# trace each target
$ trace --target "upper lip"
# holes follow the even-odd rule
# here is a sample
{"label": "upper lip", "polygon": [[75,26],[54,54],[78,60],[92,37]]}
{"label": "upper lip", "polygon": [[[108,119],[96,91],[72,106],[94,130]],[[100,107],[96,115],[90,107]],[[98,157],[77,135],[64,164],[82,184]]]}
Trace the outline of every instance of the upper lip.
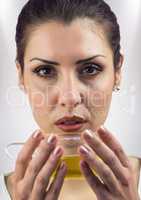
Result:
{"label": "upper lip", "polygon": [[64,116],[66,117],[61,118],[54,123],[57,125],[59,125],[67,121],[75,121],[80,123],[84,123],[88,121],[87,120],[83,118],[76,116],[70,116],[72,117],[68,116]]}

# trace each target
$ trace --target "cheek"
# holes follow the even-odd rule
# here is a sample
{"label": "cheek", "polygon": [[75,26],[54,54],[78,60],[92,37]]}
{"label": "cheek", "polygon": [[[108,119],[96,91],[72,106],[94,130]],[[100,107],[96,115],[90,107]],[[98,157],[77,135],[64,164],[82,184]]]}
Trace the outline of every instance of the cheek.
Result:
{"label": "cheek", "polygon": [[49,96],[47,95],[45,87],[41,88],[35,87],[34,88],[32,87],[28,93],[29,101],[33,111],[37,113],[39,113],[44,114],[49,107],[49,103],[48,100]]}
{"label": "cheek", "polygon": [[31,108],[34,114],[34,115],[39,116],[44,116],[48,115],[53,108],[55,103],[54,98],[54,97],[52,94],[52,83],[41,80],[37,79],[39,78],[33,77],[26,69],[25,78],[25,83],[27,90],[27,94]]}
{"label": "cheek", "polygon": [[45,99],[44,95],[40,92],[33,92],[29,93],[29,100],[31,108],[33,113],[36,117],[39,116],[37,117],[41,116],[40,117],[45,115],[46,114],[45,107]]}
{"label": "cheek", "polygon": [[88,98],[88,103],[89,111],[91,112],[92,120],[92,126],[97,127],[97,128],[101,126],[105,121],[107,117],[111,101],[113,88],[114,80],[114,76],[111,72],[111,76],[107,75],[107,73],[100,75],[96,80],[94,80],[90,87]]}
{"label": "cheek", "polygon": [[34,88],[34,90],[32,89],[28,94],[30,104],[32,108],[32,110],[36,116],[40,116],[44,117],[45,116],[49,116],[49,115],[53,110],[56,104],[56,97],[54,93],[53,94],[53,89],[50,87],[46,88],[48,87],[43,87],[43,88],[39,90],[39,89],[35,88],[37,89]]}
{"label": "cheek", "polygon": [[108,106],[111,99],[113,88],[113,79],[108,79],[106,80],[98,80],[91,86],[88,97],[88,101],[89,101],[88,103],[93,107],[94,107],[98,109],[103,108],[101,109],[106,108],[107,104]]}
{"label": "cheek", "polygon": [[40,92],[35,92],[37,93],[34,92],[30,94],[32,95],[29,97],[31,97],[30,100],[33,106],[38,109],[43,108],[45,104],[45,95],[44,94]]}

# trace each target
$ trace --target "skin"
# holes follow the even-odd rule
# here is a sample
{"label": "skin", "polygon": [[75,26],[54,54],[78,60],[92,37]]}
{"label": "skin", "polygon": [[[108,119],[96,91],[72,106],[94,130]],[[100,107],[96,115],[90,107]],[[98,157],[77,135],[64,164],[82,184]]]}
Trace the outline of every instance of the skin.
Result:
{"label": "skin", "polygon": [[[69,25],[64,25],[63,23],[54,21],[49,23],[45,23],[35,27],[29,35],[25,51],[24,62],[24,74],[22,74],[20,65],[17,61],[17,66],[19,77],[19,84],[24,86],[24,90],[28,97],[33,113],[35,119],[40,128],[39,134],[30,137],[21,151],[18,156],[14,173],[7,179],[8,186],[12,199],[17,200],[26,199],[45,199],[53,200],[58,199],[62,188],[62,192],[60,198],[63,199],[71,193],[70,186],[71,182],[65,182],[64,180],[67,170],[65,163],[63,163],[63,167],[59,170],[53,182],[49,187],[49,179],[63,153],[63,147],[57,147],[58,135],[68,134],[53,124],[56,120],[68,114],[78,114],[89,121],[82,128],[75,133],[80,134],[82,138],[88,146],[83,145],[78,148],[78,154],[80,154],[82,160],[80,164],[80,168],[86,180],[81,186],[81,192],[73,194],[79,199],[83,199],[82,197],[85,193],[89,199],[108,200],[139,200],[137,189],[137,171],[139,171],[139,164],[133,166],[121,146],[108,130],[100,128],[106,120],[110,105],[114,86],[120,84],[121,76],[121,68],[123,60],[122,54],[118,65],[119,69],[115,70],[113,64],[113,54],[103,29],[100,25],[94,23],[92,28],[90,19],[83,20],[79,19],[73,22]],[[40,69],[40,74],[35,73],[35,69],[42,65],[47,66],[45,63],[34,58],[44,59],[60,63],[57,65],[49,65],[54,68],[54,73],[49,77],[45,74],[44,78],[40,76],[44,71]],[[95,56],[95,58],[86,63],[76,64],[79,60],[83,60]],[[31,156],[37,147],[39,152],[34,160]],[[88,67],[92,70],[92,63],[94,67],[93,71],[89,73],[81,69]],[[48,142],[48,136],[55,132],[56,136],[52,136],[53,143]],[[93,168],[103,181],[103,183],[91,172]],[[92,137],[85,130],[87,129],[91,130]],[[53,153],[56,147],[58,150],[58,155]],[[96,159],[98,155],[103,161]],[[69,132],[70,135],[75,132]],[[77,188],[77,184],[73,183]],[[44,190],[48,187],[47,191]]]}
{"label": "skin", "polygon": [[[96,131],[105,121],[109,108],[114,85],[119,85],[120,79],[120,70],[115,73],[113,65],[113,54],[102,29],[97,25],[94,30],[94,31],[90,29],[87,21],[81,21],[79,20],[69,26],[64,26],[63,24],[54,22],[42,25],[35,30],[29,38],[28,43],[26,47],[24,61],[25,65],[24,76],[21,76],[21,82],[24,86],[32,108],[34,117],[36,121],[45,135],[51,132],[62,134],[62,131],[55,126],[54,123],[57,119],[69,113],[74,114],[78,114],[86,118],[90,121],[83,129],[79,130],[80,134],[84,129],[89,128]],[[44,63],[33,59],[37,57],[48,60],[55,61],[61,65],[59,66],[51,65],[55,68],[57,75],[52,76],[52,78],[41,78],[31,71]],[[80,60],[86,59],[97,55],[102,55],[88,62],[97,65],[99,64],[102,69],[102,73],[97,73],[98,71],[94,69],[94,76],[88,76],[85,72],[85,76],[81,77],[77,70],[89,66],[82,64],[76,65],[75,63]],[[19,66],[19,74],[21,69]]]}

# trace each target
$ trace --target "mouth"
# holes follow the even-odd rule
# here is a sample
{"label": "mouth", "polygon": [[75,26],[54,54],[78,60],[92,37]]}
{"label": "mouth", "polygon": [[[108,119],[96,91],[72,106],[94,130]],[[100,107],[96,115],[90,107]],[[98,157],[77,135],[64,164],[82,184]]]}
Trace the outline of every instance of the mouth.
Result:
{"label": "mouth", "polygon": [[75,116],[69,117],[70,116],[65,116],[67,117],[64,117],[55,122],[55,125],[60,129],[66,132],[76,131],[82,129],[87,122],[87,120],[83,118]]}

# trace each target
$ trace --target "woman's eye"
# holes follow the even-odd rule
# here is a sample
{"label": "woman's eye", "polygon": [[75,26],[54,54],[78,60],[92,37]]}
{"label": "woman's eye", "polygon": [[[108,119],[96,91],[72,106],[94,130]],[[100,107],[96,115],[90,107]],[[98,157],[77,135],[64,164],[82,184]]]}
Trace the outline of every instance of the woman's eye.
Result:
{"label": "woman's eye", "polygon": [[38,76],[46,78],[47,77],[51,77],[55,75],[56,73],[54,68],[50,66],[40,66],[36,68],[33,70],[34,74],[35,72]]}
{"label": "woman's eye", "polygon": [[90,76],[98,74],[101,70],[102,72],[102,68],[99,66],[95,64],[88,64],[87,66],[83,67],[80,71],[80,75],[85,75],[88,76],[86,75]]}

